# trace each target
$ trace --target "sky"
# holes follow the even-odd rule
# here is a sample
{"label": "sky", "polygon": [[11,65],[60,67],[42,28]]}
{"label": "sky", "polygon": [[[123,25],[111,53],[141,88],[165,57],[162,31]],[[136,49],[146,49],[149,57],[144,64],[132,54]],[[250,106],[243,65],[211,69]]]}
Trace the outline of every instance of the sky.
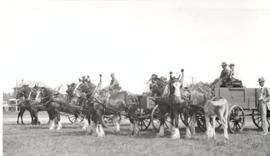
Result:
{"label": "sky", "polygon": [[198,81],[211,82],[220,75],[221,67],[221,62],[234,63],[237,77],[242,80],[246,88],[258,87],[257,78],[263,76],[270,83],[270,53],[270,2],[253,0],[126,0],[27,0],[23,1],[11,0],[2,0],[0,4],[0,38],[1,70],[3,74],[1,78],[1,87],[3,91],[10,91],[20,80],[31,81],[39,81],[53,88],[63,84],[78,82],[78,78],[84,75],[90,75],[91,81],[97,84],[99,80],[99,74],[103,74],[103,87],[109,85],[110,79],[110,73],[114,73],[123,89],[136,93],[142,93],[148,80],[152,73],[168,77],[171,70],[177,76],[181,69],[185,69],[185,84]]}

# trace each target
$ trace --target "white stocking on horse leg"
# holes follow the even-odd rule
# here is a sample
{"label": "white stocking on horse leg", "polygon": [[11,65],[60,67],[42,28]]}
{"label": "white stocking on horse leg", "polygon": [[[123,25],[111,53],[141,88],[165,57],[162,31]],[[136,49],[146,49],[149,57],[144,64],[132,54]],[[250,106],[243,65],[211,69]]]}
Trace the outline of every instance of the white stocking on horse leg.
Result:
{"label": "white stocking on horse leg", "polygon": [[55,119],[51,120],[50,121],[50,126],[49,130],[53,130],[55,126]]}
{"label": "white stocking on horse leg", "polygon": [[101,125],[99,123],[96,127],[97,138],[98,137],[104,137],[105,135],[104,131]]}
{"label": "white stocking on horse leg", "polygon": [[205,116],[206,126],[206,134],[208,139],[210,139],[211,129],[211,127],[209,117]]}
{"label": "white stocking on horse leg", "polygon": [[58,125],[57,130],[61,130],[62,128],[61,118],[58,122]]}
{"label": "white stocking on horse leg", "polygon": [[89,130],[88,132],[91,134],[92,133],[94,128],[93,129],[94,126],[93,121],[90,121]]}
{"label": "white stocking on horse leg", "polygon": [[173,132],[172,139],[180,139],[180,132],[178,127],[176,128],[177,127],[173,127]]}
{"label": "white stocking on horse leg", "polygon": [[101,137],[100,130],[99,129],[99,125],[96,125],[96,131],[97,137]]}
{"label": "white stocking on horse leg", "polygon": [[100,123],[100,127],[101,135],[103,138],[105,135],[105,133],[102,125]]}
{"label": "white stocking on horse leg", "polygon": [[196,118],[194,114],[191,118],[191,125],[190,130],[191,128],[191,134],[194,135],[196,134],[195,128]]}
{"label": "white stocking on horse leg", "polygon": [[216,116],[212,117],[212,136],[214,140],[216,140],[215,127],[216,117],[214,117]]}
{"label": "white stocking on horse leg", "polygon": [[224,128],[224,136],[227,141],[229,139],[228,132],[228,124],[226,119],[225,122],[223,126]]}
{"label": "white stocking on horse leg", "polygon": [[186,127],[186,138],[191,138],[191,134],[190,127]]}
{"label": "white stocking on horse leg", "polygon": [[120,133],[120,116],[119,118],[116,114],[113,118],[113,121],[115,125],[115,131],[116,133]]}
{"label": "white stocking on horse leg", "polygon": [[118,121],[115,123],[116,127],[116,133],[120,133],[120,123]]}
{"label": "white stocking on horse leg", "polygon": [[164,124],[160,126],[159,135],[161,137],[165,136],[164,135]]}
{"label": "white stocking on horse leg", "polygon": [[89,127],[88,120],[86,119],[84,119],[84,127],[83,125],[82,130],[87,131],[88,125]]}
{"label": "white stocking on horse leg", "polygon": [[135,121],[135,127],[134,125],[135,131],[135,133],[134,131],[135,135],[139,134],[139,130],[138,121]]}

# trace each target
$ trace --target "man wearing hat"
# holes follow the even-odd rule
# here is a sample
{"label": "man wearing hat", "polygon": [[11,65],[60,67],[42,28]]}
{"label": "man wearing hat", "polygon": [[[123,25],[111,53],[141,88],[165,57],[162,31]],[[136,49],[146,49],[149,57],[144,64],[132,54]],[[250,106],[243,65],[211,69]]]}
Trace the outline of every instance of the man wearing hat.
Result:
{"label": "man wearing hat", "polygon": [[219,87],[226,87],[226,84],[229,80],[230,71],[227,69],[227,63],[226,62],[222,62],[222,64],[221,65],[223,70],[222,70],[219,78],[221,82],[221,86]]}
{"label": "man wearing hat", "polygon": [[234,79],[235,74],[234,73],[234,68],[235,66],[232,62],[229,66],[230,70],[230,72],[229,76],[230,80]]}
{"label": "man wearing hat", "polygon": [[227,86],[234,87],[243,87],[242,82],[241,80],[235,78],[235,69],[234,71],[235,66],[232,62],[229,66],[230,70],[229,71],[229,83],[228,81]]}
{"label": "man wearing hat", "polygon": [[259,107],[261,115],[262,121],[263,132],[262,135],[266,135],[268,134],[268,130],[267,115],[267,107],[269,108],[270,94],[269,89],[264,85],[265,81],[263,77],[260,77],[258,80],[259,84],[261,88],[259,90]]}

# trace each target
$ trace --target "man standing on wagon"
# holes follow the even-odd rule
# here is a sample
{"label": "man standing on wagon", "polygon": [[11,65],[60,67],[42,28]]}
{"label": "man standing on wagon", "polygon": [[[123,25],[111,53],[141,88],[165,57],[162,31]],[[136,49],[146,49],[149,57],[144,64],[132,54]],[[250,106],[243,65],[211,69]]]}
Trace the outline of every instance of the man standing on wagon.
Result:
{"label": "man standing on wagon", "polygon": [[262,121],[263,132],[262,135],[268,135],[268,131],[267,114],[267,108],[269,104],[270,98],[270,94],[269,90],[264,84],[265,81],[263,77],[260,77],[258,80],[260,87],[261,87],[259,91],[259,107],[261,115]]}

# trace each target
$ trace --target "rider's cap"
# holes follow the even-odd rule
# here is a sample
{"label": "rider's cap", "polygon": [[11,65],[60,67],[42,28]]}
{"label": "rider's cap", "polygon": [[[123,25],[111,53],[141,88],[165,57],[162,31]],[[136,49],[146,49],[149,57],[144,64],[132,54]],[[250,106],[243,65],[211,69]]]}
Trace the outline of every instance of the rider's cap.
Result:
{"label": "rider's cap", "polygon": [[260,77],[259,79],[258,77],[258,82],[264,82],[266,80],[262,77]]}
{"label": "rider's cap", "polygon": [[231,67],[236,65],[232,63],[229,65]]}

